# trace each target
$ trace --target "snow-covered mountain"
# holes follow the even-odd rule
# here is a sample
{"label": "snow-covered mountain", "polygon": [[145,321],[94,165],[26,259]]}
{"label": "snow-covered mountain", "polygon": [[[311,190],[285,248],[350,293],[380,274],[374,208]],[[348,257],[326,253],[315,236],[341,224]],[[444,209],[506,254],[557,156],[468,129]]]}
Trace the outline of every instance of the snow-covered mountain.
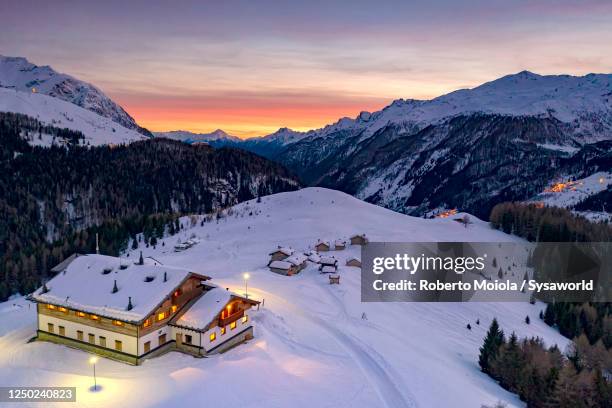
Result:
{"label": "snow-covered mountain", "polygon": [[34,92],[51,96],[79,106],[111,120],[127,129],[135,130],[150,137],[150,132],[138,125],[135,121],[123,108],[113,101],[99,89],[93,85],[77,79],[69,75],[57,72],[49,66],[38,66],[21,57],[9,57],[0,55],[0,88],[7,88],[30,93]]}
{"label": "snow-covered mountain", "polygon": [[224,144],[238,143],[242,140],[235,136],[230,135],[220,129],[218,129],[210,133],[195,133],[188,131],[181,130],[164,132],[155,132],[153,133],[155,137],[160,137],[182,141],[189,144],[196,143],[206,143],[219,145]]}
{"label": "snow-covered mountain", "polygon": [[[305,134],[304,138],[275,149],[261,150],[257,153],[281,162],[299,175],[306,183],[340,189],[364,199],[397,210],[417,214],[441,207],[460,207],[486,217],[492,205],[499,201],[526,199],[540,192],[549,181],[567,171],[563,166],[570,166],[583,177],[589,176],[583,172],[594,157],[586,151],[606,152],[604,144],[612,140],[612,74],[591,74],[580,77],[565,75],[544,76],[524,71],[483,84],[475,88],[457,91],[431,100],[397,100],[377,113],[362,112],[354,119],[343,118],[334,124]],[[606,166],[606,160],[589,168],[594,172]],[[584,161],[570,161],[569,157],[578,157]],[[599,143],[599,148],[587,147]]]}
{"label": "snow-covered mountain", "polygon": [[[149,138],[134,129],[128,129],[107,118],[63,100],[39,93],[25,92],[7,88],[0,88],[0,112],[10,112],[24,114],[36,119],[45,124],[60,128],[66,128],[77,131],[82,132],[84,136],[85,145],[124,144]],[[40,138],[34,137],[29,140],[31,144],[49,145],[53,142],[53,138],[47,135],[41,134]]]}
{"label": "snow-covered mountain", "polygon": [[[505,333],[515,332],[520,337],[539,336],[549,345],[557,344],[563,351],[569,341],[536,317],[543,307],[542,303],[364,303],[360,301],[360,269],[344,265],[348,258],[360,255],[360,247],[349,245],[346,250],[329,252],[339,260],[340,284],[332,286],[312,263],[298,275],[290,277],[273,274],[266,266],[269,251],[281,245],[307,251],[319,239],[345,238],[356,233],[365,233],[372,241],[515,241],[519,239],[494,230],[477,219],[467,228],[450,219],[426,220],[407,216],[365,203],[340,192],[319,188],[308,189],[268,196],[234,206],[215,222],[193,223],[187,216],[182,220],[186,227],[178,236],[165,237],[156,248],[141,246],[126,259],[137,259],[140,251],[167,265],[180,266],[212,277],[214,282],[235,292],[244,293],[243,273],[249,271],[248,296],[263,302],[258,311],[252,311],[256,338],[223,354],[201,359],[172,352],[147,361],[141,366],[130,366],[101,357],[96,367],[101,393],[88,392],[92,382],[87,352],[45,342],[28,342],[37,329],[35,309],[19,298],[0,305],[0,348],[0,384],[27,384],[34,377],[40,387],[70,383],[91,406],[159,407],[169,405],[191,407],[204,405],[230,407],[272,405],[276,406],[383,407],[478,407],[502,401],[509,407],[525,406],[516,396],[504,390],[478,368],[478,350],[492,319],[496,317]],[[201,240],[197,245],[183,252],[173,252],[172,246],[194,235]],[[228,383],[241,392],[226,393]],[[531,316],[531,325],[524,322],[526,315]]]}

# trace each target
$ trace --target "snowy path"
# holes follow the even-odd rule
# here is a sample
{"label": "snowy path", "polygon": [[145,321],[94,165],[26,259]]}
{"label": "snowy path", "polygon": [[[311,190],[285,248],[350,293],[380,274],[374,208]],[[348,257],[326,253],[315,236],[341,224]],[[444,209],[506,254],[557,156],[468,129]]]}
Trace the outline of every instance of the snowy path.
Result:
{"label": "snowy path", "polygon": [[[268,298],[272,298],[283,303],[293,313],[305,318],[323,329],[334,338],[339,345],[345,350],[361,370],[365,377],[375,390],[385,407],[392,408],[403,408],[416,407],[417,405],[412,398],[407,399],[395,383],[392,376],[389,372],[389,366],[380,355],[373,349],[359,340],[323,319],[308,313],[281,297],[269,292],[264,292]],[[348,314],[342,303],[337,299],[334,300],[341,306],[341,312],[343,316],[342,321],[349,323]]]}

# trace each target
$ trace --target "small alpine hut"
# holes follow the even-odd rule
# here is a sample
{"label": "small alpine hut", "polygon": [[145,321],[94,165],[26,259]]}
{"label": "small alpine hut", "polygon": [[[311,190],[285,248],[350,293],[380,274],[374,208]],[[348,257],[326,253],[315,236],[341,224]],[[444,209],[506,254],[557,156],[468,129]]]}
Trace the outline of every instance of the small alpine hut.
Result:
{"label": "small alpine hut", "polygon": [[319,267],[320,274],[321,273],[333,273],[333,274],[337,273],[337,265],[327,265],[321,264]]}
{"label": "small alpine hut", "polygon": [[307,258],[308,260],[315,263],[319,263],[320,261],[320,255],[315,251],[311,251],[307,253],[306,252]]}
{"label": "small alpine hut", "polygon": [[334,242],[334,249],[337,250],[344,250],[346,247],[346,243],[344,240],[340,239],[339,239]]}
{"label": "small alpine hut", "polygon": [[328,266],[332,266],[337,267],[338,263],[337,259],[331,256],[326,256],[328,257],[321,257],[319,263],[321,265]]}
{"label": "small alpine hut", "polygon": [[269,254],[271,258],[270,261],[281,261],[294,254],[294,249],[288,247],[284,247],[278,246],[276,250],[270,253]]}
{"label": "small alpine hut", "polygon": [[289,262],[297,268],[298,272],[305,268],[307,265],[307,258],[304,254],[300,253],[294,253],[294,254],[284,260],[285,262]]}
{"label": "small alpine hut", "polygon": [[348,266],[361,268],[361,260],[355,257],[350,257],[352,258],[347,259],[346,264]]}
{"label": "small alpine hut", "polygon": [[319,252],[323,252],[331,250],[330,249],[330,243],[327,241],[321,241],[319,240],[315,245],[315,249]]}
{"label": "small alpine hut", "polygon": [[299,273],[300,269],[296,266],[289,262],[282,260],[272,261],[268,264],[270,271],[279,274],[289,276]]}
{"label": "small alpine hut", "polygon": [[366,245],[368,242],[368,240],[365,234],[356,234],[350,237],[350,241],[351,245]]}

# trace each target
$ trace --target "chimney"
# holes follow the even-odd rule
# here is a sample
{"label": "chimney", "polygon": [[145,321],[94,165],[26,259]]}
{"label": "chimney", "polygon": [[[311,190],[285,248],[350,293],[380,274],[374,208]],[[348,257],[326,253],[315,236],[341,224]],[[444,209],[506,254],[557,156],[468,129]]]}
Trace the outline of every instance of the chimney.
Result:
{"label": "chimney", "polygon": [[133,309],[133,306],[131,301],[131,297],[129,297],[129,303],[128,301],[127,311],[129,311]]}
{"label": "chimney", "polygon": [[117,284],[115,279],[114,281],[114,285],[112,291],[112,293],[114,293],[118,292],[118,289]]}

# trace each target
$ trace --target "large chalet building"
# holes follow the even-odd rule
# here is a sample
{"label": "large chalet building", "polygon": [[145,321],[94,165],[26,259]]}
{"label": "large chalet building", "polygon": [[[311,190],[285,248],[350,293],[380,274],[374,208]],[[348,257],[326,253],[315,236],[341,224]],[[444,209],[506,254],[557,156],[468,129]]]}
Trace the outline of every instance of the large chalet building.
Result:
{"label": "large chalet building", "polygon": [[138,365],[142,360],[173,350],[181,351],[199,357],[227,350],[237,344],[253,337],[253,328],[249,312],[258,302],[238,295],[211,283],[209,277],[186,269],[161,265],[157,262],[129,263],[119,258],[97,255],[74,256],[53,269],[58,274],[29,297],[37,303],[38,326],[37,338],[78,348],[110,358]]}

